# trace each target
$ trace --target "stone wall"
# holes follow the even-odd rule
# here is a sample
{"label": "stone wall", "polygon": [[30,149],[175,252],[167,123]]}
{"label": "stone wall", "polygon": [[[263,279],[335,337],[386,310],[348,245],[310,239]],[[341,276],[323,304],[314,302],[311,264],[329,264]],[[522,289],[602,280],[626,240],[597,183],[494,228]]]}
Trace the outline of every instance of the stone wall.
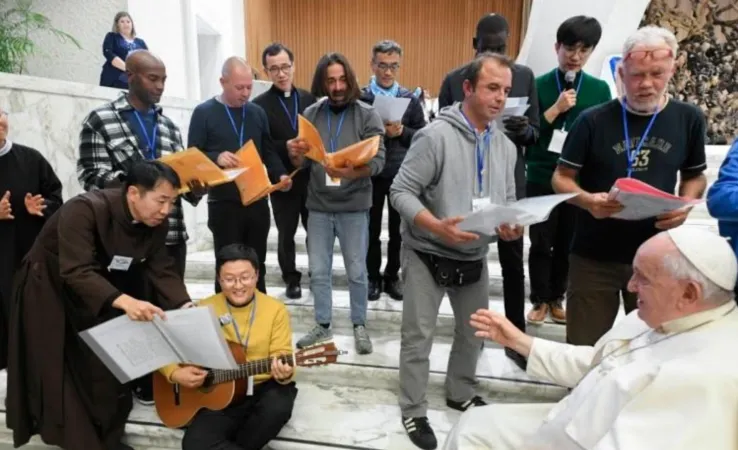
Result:
{"label": "stone wall", "polygon": [[671,93],[677,98],[698,105],[707,116],[708,126],[708,142],[716,145],[729,144],[738,134],[738,3],[734,0],[652,0],[641,25],[654,24],[673,30],[679,41],[678,69],[670,89]]}

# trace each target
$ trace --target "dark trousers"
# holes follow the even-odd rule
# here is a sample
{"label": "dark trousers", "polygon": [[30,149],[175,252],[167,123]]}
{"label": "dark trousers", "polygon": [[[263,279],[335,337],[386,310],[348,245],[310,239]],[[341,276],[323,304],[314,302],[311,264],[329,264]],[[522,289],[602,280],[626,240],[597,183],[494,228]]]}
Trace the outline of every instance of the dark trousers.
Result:
{"label": "dark trousers", "polygon": [[[260,263],[257,289],[266,294],[265,279],[266,272],[265,263],[267,248],[267,241],[270,224],[270,212],[267,200],[263,199],[245,207],[239,203],[229,202],[214,202],[208,203],[208,227],[212,233],[214,249],[216,256],[219,250],[228,244],[239,243],[252,248],[256,251]],[[217,280],[216,273],[215,288],[217,293],[221,292],[220,286]]]}
{"label": "dark trousers", "polygon": [[627,286],[633,272],[631,265],[627,264],[608,262],[603,262],[571,254],[568,292],[566,314],[567,342],[574,345],[593,346],[613,325],[619,309],[621,295],[626,315],[637,308],[637,295],[627,290]]}
{"label": "dark trousers", "polygon": [[270,195],[275,224],[278,230],[278,259],[283,281],[287,284],[300,283],[301,273],[296,269],[295,258],[296,254],[294,237],[300,220],[304,229],[307,230],[308,211],[305,205],[307,196],[307,185],[299,180],[294,180],[292,189],[287,192],[275,192]]}
{"label": "dark trousers", "polygon": [[506,241],[499,239],[497,243],[500,264],[502,269],[504,306],[506,317],[520,330],[525,331],[524,305],[525,303],[525,279],[523,263],[523,251],[524,245],[523,238],[513,241]]}
{"label": "dark trousers", "polygon": [[[369,242],[366,262],[369,281],[378,281],[383,278],[387,281],[397,281],[400,267],[400,254],[401,244],[400,225],[401,219],[398,212],[394,209],[389,201],[389,191],[393,178],[372,177],[373,191],[373,203],[370,210],[369,233]],[[389,239],[387,251],[387,261],[382,278],[380,273],[382,258],[380,237],[382,226],[382,217],[385,198],[387,199],[389,217],[388,218]]]}
{"label": "dark trousers", "polygon": [[[563,298],[566,291],[569,268],[569,255],[575,222],[575,206],[563,203],[554,208],[547,220],[530,226],[529,235],[531,242],[528,261],[531,290],[530,299],[533,304],[554,302]],[[550,186],[528,183],[527,188],[527,195],[531,197],[555,194]]]}
{"label": "dark trousers", "polygon": [[182,444],[182,450],[260,450],[278,435],[283,426],[288,422],[291,416],[297,392],[296,384],[281,385],[272,379],[254,387],[254,395],[247,397],[240,403],[232,405],[221,411],[201,410],[195,417],[185,432]]}

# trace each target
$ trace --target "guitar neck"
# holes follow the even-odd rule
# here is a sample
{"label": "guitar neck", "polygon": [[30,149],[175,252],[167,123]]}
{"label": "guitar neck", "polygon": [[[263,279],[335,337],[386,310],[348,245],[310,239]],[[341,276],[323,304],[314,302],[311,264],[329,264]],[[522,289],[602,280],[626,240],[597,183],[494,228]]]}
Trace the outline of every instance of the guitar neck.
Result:
{"label": "guitar neck", "polygon": [[[238,368],[233,370],[211,370],[210,374],[212,378],[211,384],[217,384],[247,378],[253,376],[270,373],[272,365],[273,357],[261,359],[247,362],[248,363],[240,364]],[[294,367],[295,363],[293,354],[289,354],[278,357],[282,363],[287,364]]]}

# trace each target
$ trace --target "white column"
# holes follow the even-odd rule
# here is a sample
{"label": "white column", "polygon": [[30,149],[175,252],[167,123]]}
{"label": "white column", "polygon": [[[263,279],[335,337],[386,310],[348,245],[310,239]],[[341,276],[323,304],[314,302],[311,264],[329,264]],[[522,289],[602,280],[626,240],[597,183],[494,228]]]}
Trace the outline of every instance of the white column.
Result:
{"label": "white column", "polygon": [[186,84],[188,98],[197,101],[201,100],[200,85],[199,50],[198,47],[198,37],[195,11],[192,5],[192,0],[182,0],[182,15],[185,50]]}

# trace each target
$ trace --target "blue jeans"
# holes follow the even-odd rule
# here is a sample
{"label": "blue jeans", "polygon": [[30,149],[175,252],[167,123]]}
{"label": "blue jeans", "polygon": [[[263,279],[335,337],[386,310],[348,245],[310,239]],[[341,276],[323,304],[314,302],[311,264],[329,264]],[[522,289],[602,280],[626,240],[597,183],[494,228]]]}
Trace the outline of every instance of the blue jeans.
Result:
{"label": "blue jeans", "polygon": [[351,319],[354,325],[365,325],[368,296],[368,282],[366,260],[368,241],[368,211],[336,213],[327,213],[310,210],[308,216],[308,246],[310,281],[310,286],[314,299],[315,320],[319,324],[330,324],[332,317],[332,274],[333,248],[336,236],[338,237],[349,284]]}

